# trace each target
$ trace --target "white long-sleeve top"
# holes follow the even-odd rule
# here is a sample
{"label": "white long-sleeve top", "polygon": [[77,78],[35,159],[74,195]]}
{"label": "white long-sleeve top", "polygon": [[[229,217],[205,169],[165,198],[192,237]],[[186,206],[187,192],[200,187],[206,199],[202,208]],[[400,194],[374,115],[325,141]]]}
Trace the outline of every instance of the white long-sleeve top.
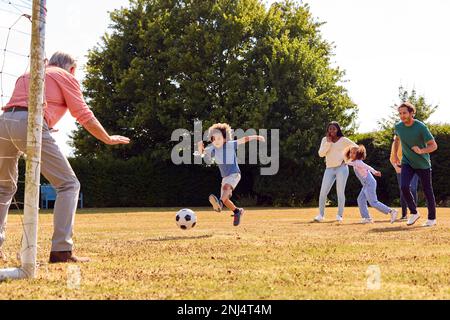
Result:
{"label": "white long-sleeve top", "polygon": [[375,174],[377,171],[373,168],[365,163],[361,160],[355,160],[353,161],[347,162],[347,165],[352,166],[354,169],[356,174],[365,179],[367,176],[369,171],[373,174]]}
{"label": "white long-sleeve top", "polygon": [[349,139],[345,137],[341,137],[338,141],[334,143],[332,142],[328,142],[326,136],[322,140],[320,148],[318,152],[320,157],[325,157],[326,165],[327,168],[333,168],[341,166],[344,161],[344,153],[346,149],[350,146],[358,146],[354,142]]}

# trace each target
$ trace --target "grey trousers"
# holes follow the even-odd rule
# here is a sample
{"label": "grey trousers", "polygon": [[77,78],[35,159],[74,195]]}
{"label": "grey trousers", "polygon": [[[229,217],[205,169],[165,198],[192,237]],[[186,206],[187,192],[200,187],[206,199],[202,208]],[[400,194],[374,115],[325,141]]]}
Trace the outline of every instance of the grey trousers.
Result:
{"label": "grey trousers", "polygon": [[[77,207],[80,188],[80,184],[67,159],[61,151],[52,136],[46,124],[44,124],[42,141],[41,170],[42,175],[50,182],[57,192],[57,197],[54,208],[54,231],[52,239],[52,251],[72,251],[73,245],[72,239],[75,214]],[[24,111],[14,111],[0,115],[0,248],[5,238],[7,219],[8,212],[14,196],[17,190],[18,170],[18,162],[20,155],[26,151],[27,124],[28,112]]]}

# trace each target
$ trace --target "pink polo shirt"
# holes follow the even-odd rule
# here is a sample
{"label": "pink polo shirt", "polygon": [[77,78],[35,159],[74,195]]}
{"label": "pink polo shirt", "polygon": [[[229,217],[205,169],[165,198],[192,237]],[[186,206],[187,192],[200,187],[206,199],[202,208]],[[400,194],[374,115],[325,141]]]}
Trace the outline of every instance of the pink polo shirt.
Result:
{"label": "pink polo shirt", "polygon": [[[68,110],[75,119],[82,125],[95,117],[93,113],[89,108],[86,103],[81,92],[80,85],[73,75],[61,68],[53,66],[46,67],[45,88],[45,94],[46,104],[44,107],[44,117],[50,129],[53,128]],[[11,99],[8,103],[2,110],[14,107],[28,107],[28,98],[30,74],[26,73],[17,80]]]}

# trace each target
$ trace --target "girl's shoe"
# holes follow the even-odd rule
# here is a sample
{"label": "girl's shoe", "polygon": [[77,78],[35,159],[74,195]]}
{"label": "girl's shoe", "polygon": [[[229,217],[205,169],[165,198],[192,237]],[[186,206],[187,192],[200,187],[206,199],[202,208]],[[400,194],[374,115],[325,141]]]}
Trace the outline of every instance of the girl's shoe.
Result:
{"label": "girl's shoe", "polygon": [[320,215],[319,215],[314,218],[314,222],[319,222],[319,223],[324,221],[324,217]]}
{"label": "girl's shoe", "polygon": [[361,220],[361,224],[370,224],[374,223],[373,219],[369,218],[364,218]]}
{"label": "girl's shoe", "polygon": [[398,213],[398,211],[394,209],[392,209],[390,213],[391,217],[390,222],[392,225],[396,220]]}
{"label": "girl's shoe", "polygon": [[342,223],[343,221],[343,217],[339,215],[336,216],[336,220],[338,223]]}

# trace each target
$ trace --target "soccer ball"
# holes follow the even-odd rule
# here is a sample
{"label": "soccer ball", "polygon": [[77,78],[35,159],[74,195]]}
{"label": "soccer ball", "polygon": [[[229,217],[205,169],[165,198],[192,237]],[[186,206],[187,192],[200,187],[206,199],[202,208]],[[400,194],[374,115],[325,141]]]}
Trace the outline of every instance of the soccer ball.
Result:
{"label": "soccer ball", "polygon": [[192,210],[188,209],[182,209],[176,213],[176,222],[178,226],[179,227],[184,230],[188,230],[196,226],[197,219],[196,215]]}

